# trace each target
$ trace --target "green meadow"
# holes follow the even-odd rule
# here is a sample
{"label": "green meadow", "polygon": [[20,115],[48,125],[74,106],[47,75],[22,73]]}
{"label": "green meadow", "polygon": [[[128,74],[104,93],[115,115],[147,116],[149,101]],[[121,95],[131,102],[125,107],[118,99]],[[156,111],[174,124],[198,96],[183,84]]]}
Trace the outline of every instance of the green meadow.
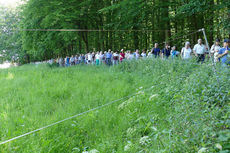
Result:
{"label": "green meadow", "polygon": [[229,152],[230,146],[230,104],[230,73],[229,69],[217,66],[217,78],[214,74],[212,67],[207,63],[200,66],[192,61],[147,59],[143,60],[126,62],[117,66],[112,67],[102,66],[78,66],[66,68],[59,68],[54,66],[44,65],[28,65],[2,70],[0,70],[0,142],[4,141],[39,128],[94,108],[129,95],[137,94],[107,106],[53,126],[32,134],[2,145],[0,145],[0,152],[19,153],[45,153],[49,152],[54,153],[76,153],[84,152],[94,153],[98,152],[105,153],[119,153],[126,152],[133,153],[138,152],[143,153],[200,152],[220,152],[225,153]]}

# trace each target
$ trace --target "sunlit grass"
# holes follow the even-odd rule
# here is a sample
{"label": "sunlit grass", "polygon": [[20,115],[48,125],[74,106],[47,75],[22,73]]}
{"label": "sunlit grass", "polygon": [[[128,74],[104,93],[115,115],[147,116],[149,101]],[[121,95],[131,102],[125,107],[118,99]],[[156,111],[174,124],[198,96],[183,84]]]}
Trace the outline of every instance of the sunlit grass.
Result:
{"label": "sunlit grass", "polygon": [[[220,100],[217,91],[212,88],[217,88],[216,80],[211,67],[206,65],[196,65],[191,62],[187,62],[176,60],[163,61],[161,60],[142,60],[137,61],[126,62],[116,67],[81,66],[66,68],[59,68],[42,65],[37,66],[33,65],[27,65],[20,67],[0,71],[0,82],[1,86],[0,97],[0,138],[3,141],[8,139],[88,110],[134,93],[141,93],[136,96],[87,114],[52,127],[1,146],[0,147],[0,152],[81,152],[85,150],[89,151],[95,149],[101,152],[124,152],[126,147],[127,152],[163,152],[180,151],[184,152],[193,150],[197,151],[204,146],[200,141],[211,141],[215,142],[216,140],[203,139],[202,133],[207,129],[199,129],[208,124],[214,127],[223,108],[216,107],[215,110],[211,109],[210,104],[222,103],[226,105],[226,98],[229,98],[229,87],[224,85],[230,81],[226,77],[230,71],[220,71],[219,76],[223,85],[221,93],[226,96]],[[212,116],[206,116],[205,111],[212,112]],[[190,135],[194,129],[198,136]],[[214,123],[207,123],[210,118],[214,119]],[[221,129],[225,125],[220,125]],[[145,91],[146,88],[150,89]]]}

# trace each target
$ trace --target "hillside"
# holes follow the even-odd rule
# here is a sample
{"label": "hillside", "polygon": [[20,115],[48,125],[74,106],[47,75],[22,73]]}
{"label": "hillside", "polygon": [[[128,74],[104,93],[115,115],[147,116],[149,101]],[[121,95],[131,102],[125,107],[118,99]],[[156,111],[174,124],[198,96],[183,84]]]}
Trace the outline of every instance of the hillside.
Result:
{"label": "hillside", "polygon": [[50,152],[54,153],[73,152],[84,152],[82,151],[107,153],[116,152],[158,152],[218,152],[227,153],[230,148],[229,142],[230,108],[229,102],[230,96],[230,71],[217,66],[219,85],[210,65],[206,64],[198,65],[192,62],[187,62],[179,60],[170,60],[166,61],[162,60],[148,59],[149,60],[130,61],[114,67],[78,66],[67,68],[59,68],[46,65],[26,65],[19,67],[4,70],[0,70],[0,82],[1,86],[0,95],[0,142],[39,128],[107,103],[132,94],[137,93],[135,96],[122,100],[110,105],[72,119],[3,145],[0,145],[0,152]]}

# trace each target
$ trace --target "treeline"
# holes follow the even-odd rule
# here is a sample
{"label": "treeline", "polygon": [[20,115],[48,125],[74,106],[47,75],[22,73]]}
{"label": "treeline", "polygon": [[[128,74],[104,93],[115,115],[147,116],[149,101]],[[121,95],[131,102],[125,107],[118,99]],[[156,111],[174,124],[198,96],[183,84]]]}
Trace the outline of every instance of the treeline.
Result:
{"label": "treeline", "polygon": [[[182,46],[184,41],[189,39],[193,45],[199,37],[202,37],[202,33],[195,33],[194,35],[186,36],[189,33],[202,28],[206,29],[209,42],[212,43],[216,37],[221,39],[230,36],[230,5],[229,0],[139,0],[54,0],[50,1],[44,0],[29,0],[26,4],[21,7],[20,18],[20,22],[17,23],[18,29],[83,29],[83,31],[68,32],[46,31],[21,31],[16,33],[21,36],[14,41],[20,42],[22,46],[20,51],[26,61],[44,60],[53,57],[62,56],[91,51],[96,50],[105,50],[110,49],[115,50],[123,48],[130,49],[146,49],[152,47],[154,42],[158,42],[171,41],[171,43],[178,46]],[[182,38],[174,40],[178,36]]]}

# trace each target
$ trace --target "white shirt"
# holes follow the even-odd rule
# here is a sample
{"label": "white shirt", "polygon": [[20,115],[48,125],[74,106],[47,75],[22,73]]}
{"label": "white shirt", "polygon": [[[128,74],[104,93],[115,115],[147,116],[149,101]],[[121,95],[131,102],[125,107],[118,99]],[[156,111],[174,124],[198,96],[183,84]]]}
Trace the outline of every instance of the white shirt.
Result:
{"label": "white shirt", "polygon": [[74,62],[74,57],[71,57],[70,60],[72,62]]}
{"label": "white shirt", "polygon": [[92,61],[92,54],[88,54],[88,60],[91,61]]}
{"label": "white shirt", "polygon": [[100,54],[99,57],[100,60],[102,60],[104,56],[104,54]]}
{"label": "white shirt", "polygon": [[116,53],[113,54],[114,57],[118,56],[120,56]]}
{"label": "white shirt", "polygon": [[219,53],[217,52],[215,52],[214,55],[214,62],[217,63],[219,59],[218,57]]}
{"label": "white shirt", "polygon": [[139,53],[136,53],[136,59],[139,59],[140,55]]}
{"label": "white shirt", "polygon": [[129,58],[130,53],[129,55],[129,53],[125,53],[125,58],[126,56],[128,60]]}
{"label": "white shirt", "polygon": [[201,44],[202,45],[199,44],[197,44],[195,45],[193,50],[198,54],[204,54],[206,52],[206,48],[205,45]]}
{"label": "white shirt", "polygon": [[146,53],[142,53],[141,55],[142,57],[146,57]]}
{"label": "white shirt", "polygon": [[129,54],[129,58],[131,61],[134,57],[134,55],[133,54]]}
{"label": "white shirt", "polygon": [[96,54],[95,57],[98,61],[100,59],[100,55],[98,54]]}
{"label": "white shirt", "polygon": [[216,53],[215,52],[220,50],[221,48],[221,47],[214,44],[215,45],[212,45],[210,52],[212,53]]}
{"label": "white shirt", "polygon": [[61,58],[59,58],[58,62],[61,64],[63,61],[63,59]]}
{"label": "white shirt", "polygon": [[191,58],[191,52],[192,52],[191,48],[187,48],[186,47],[182,48],[182,49],[181,53],[182,51],[182,55],[183,59],[187,59]]}

